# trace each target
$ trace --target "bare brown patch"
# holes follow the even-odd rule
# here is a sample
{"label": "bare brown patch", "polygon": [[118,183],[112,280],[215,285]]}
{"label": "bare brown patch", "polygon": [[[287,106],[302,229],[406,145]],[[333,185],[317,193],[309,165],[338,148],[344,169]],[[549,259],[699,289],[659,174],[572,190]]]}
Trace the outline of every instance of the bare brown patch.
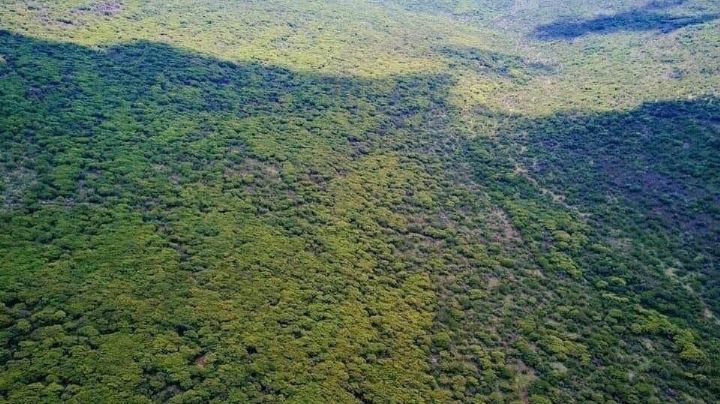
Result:
{"label": "bare brown patch", "polygon": [[120,14],[123,10],[123,2],[116,0],[109,0],[105,1],[94,1],[90,4],[79,8],[75,11],[82,12],[91,13],[108,16],[114,16]]}
{"label": "bare brown patch", "polygon": [[505,212],[498,208],[492,209],[487,219],[489,225],[493,231],[494,241],[505,243],[521,242],[522,240],[519,233],[512,225],[510,220]]}
{"label": "bare brown patch", "polygon": [[208,358],[207,359],[207,354],[203,354],[199,356],[194,360],[195,365],[199,367],[200,368],[204,368],[206,365]]}
{"label": "bare brown patch", "polygon": [[517,370],[518,374],[516,378],[516,387],[518,395],[523,403],[529,404],[530,402],[528,390],[528,386],[533,380],[537,379],[535,371],[524,363],[524,362],[519,359],[515,365],[515,369]]}

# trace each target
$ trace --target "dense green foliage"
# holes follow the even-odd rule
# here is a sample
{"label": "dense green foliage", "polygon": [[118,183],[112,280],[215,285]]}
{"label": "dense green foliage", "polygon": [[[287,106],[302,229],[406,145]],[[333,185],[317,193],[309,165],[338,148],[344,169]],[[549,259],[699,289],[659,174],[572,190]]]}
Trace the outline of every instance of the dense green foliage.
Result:
{"label": "dense green foliage", "polygon": [[521,1],[137,1],[59,0],[0,2],[0,366],[0,402],[535,402],[715,402],[720,394],[720,58],[720,6],[710,1],[547,1],[541,6]]}

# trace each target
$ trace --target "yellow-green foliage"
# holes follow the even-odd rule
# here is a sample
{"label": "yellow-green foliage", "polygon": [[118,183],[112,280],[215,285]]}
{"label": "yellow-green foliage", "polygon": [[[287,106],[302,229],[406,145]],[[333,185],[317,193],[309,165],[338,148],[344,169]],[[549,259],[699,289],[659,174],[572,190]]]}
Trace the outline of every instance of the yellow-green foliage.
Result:
{"label": "yellow-green foliage", "polygon": [[719,4],[708,0],[669,1],[343,0],[177,0],[2,1],[0,16],[0,402],[608,402],[713,402],[720,394],[719,171],[720,61]]}

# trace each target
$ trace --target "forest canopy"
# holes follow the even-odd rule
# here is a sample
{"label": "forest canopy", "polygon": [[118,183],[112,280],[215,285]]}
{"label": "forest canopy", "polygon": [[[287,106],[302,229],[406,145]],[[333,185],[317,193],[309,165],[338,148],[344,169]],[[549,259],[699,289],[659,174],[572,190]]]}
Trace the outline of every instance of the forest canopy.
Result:
{"label": "forest canopy", "polygon": [[710,0],[551,0],[538,3],[506,0],[229,1],[54,0],[0,2],[0,403],[368,402],[607,403],[715,402],[720,395],[720,4]]}

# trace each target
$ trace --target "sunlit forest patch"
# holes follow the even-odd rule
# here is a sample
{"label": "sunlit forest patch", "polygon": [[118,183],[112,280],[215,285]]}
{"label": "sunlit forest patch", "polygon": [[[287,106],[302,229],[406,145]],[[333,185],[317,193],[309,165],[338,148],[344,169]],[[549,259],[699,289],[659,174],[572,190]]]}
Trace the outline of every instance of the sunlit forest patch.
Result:
{"label": "sunlit forest patch", "polygon": [[720,135],[720,7],[713,1],[404,1],[213,1],[57,0],[0,3],[0,372],[0,402],[606,402],[714,402],[720,394]]}

